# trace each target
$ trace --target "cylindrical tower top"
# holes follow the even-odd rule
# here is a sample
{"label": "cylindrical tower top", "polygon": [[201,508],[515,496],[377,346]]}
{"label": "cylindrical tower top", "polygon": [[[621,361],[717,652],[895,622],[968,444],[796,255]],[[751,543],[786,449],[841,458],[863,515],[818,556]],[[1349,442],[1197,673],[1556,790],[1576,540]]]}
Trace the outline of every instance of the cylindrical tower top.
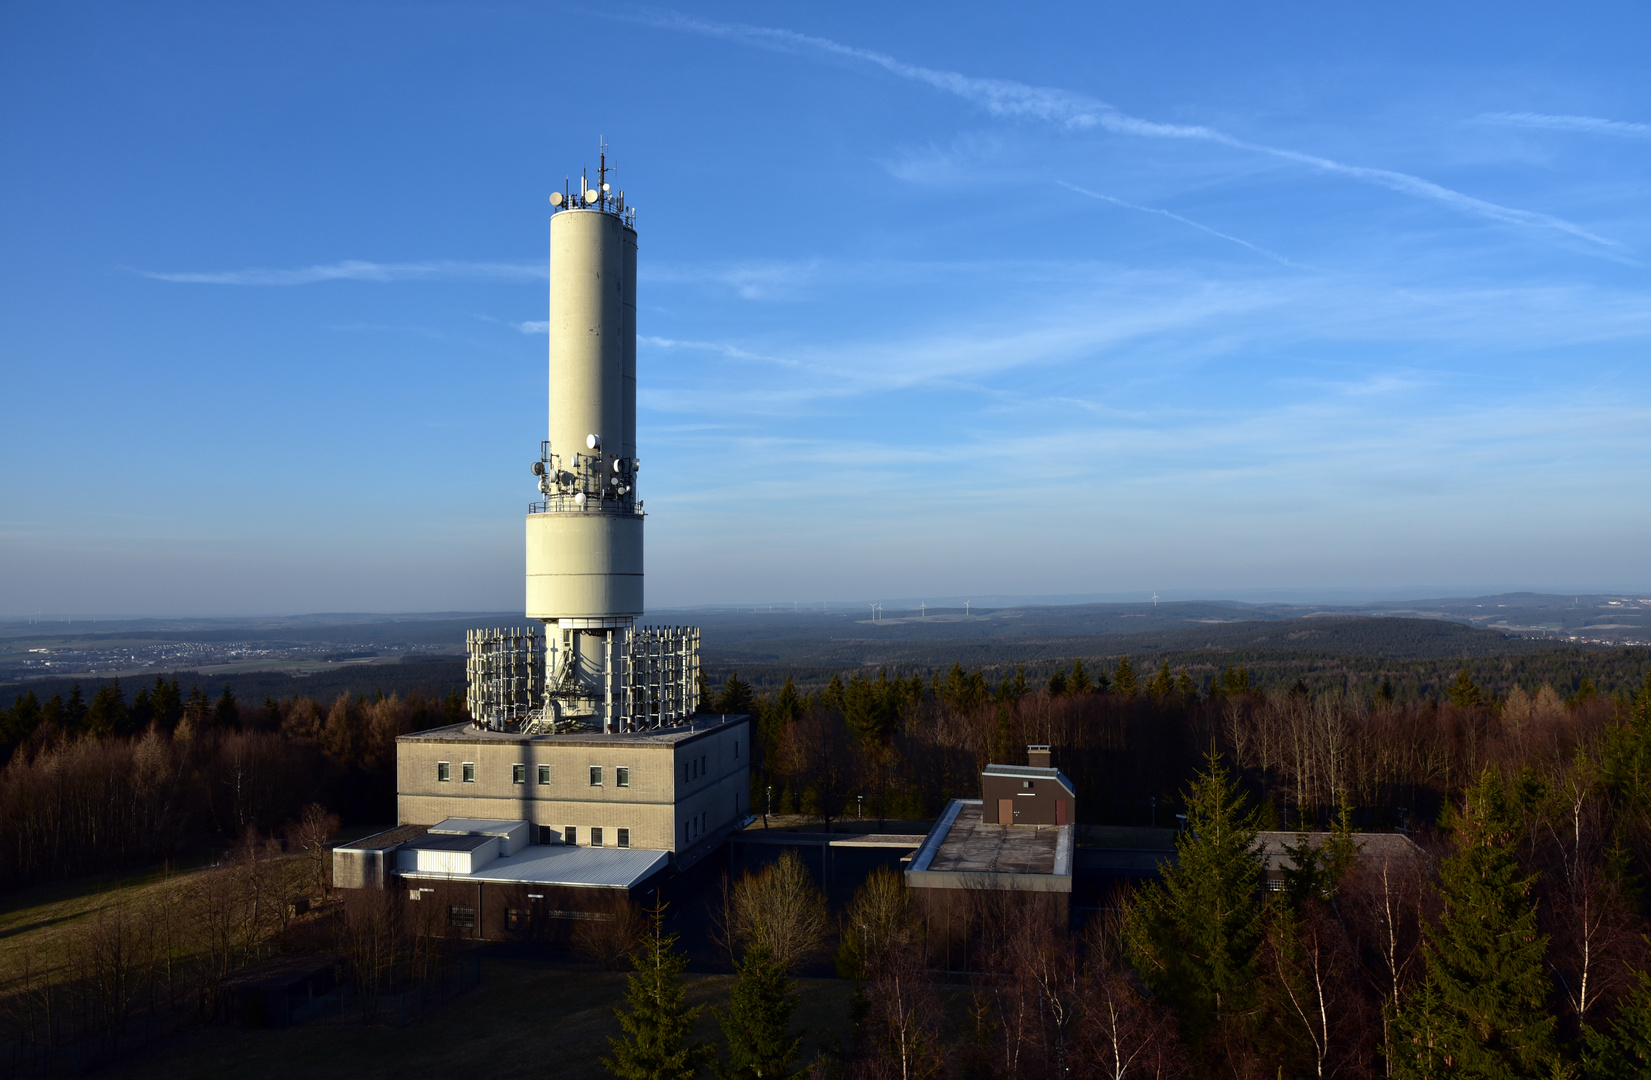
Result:
{"label": "cylindrical tower top", "polygon": [[636,236],[633,213],[625,205],[623,194],[609,191],[605,161],[595,188],[582,177],[578,191],[553,194],[550,245],[547,435],[534,471],[546,501],[534,504],[527,520],[527,614],[534,618],[585,621],[630,620],[642,613],[643,577],[642,515],[637,493],[636,402]]}

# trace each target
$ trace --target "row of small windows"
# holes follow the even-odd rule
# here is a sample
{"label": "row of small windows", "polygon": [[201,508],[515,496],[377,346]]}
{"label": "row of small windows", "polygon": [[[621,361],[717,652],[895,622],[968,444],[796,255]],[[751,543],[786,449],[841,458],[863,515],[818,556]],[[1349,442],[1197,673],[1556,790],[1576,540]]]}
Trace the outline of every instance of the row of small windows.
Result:
{"label": "row of small windows", "polygon": [[[630,767],[614,767],[614,786],[627,789],[630,785]],[[589,766],[589,786],[594,787],[604,787],[604,766]],[[436,778],[438,782],[451,782],[451,765],[448,761],[436,762]],[[462,782],[473,784],[476,780],[476,767],[474,763],[466,762],[460,764]],[[527,783],[527,765],[520,763],[512,765],[512,782],[519,785]],[[536,777],[538,786],[549,786],[551,782],[551,766],[539,764]]]}
{"label": "row of small windows", "polygon": [[[684,781],[691,781],[707,774],[708,770],[708,754],[683,762]],[[614,783],[616,787],[626,788],[630,787],[630,767],[614,767]],[[604,766],[589,766],[589,787],[604,787]],[[527,781],[527,766],[521,762],[512,765],[512,783],[524,785]],[[551,782],[551,766],[539,764],[536,768],[536,778],[538,786],[548,786]],[[460,764],[462,782],[473,784],[476,780],[476,767],[474,763],[466,762]],[[437,782],[449,782],[451,778],[451,766],[449,762],[436,762]],[[734,741],[734,758],[739,758],[739,741]]]}
{"label": "row of small windows", "polygon": [[[590,827],[588,831],[589,847],[604,847],[606,832],[604,827]],[[630,829],[621,827],[613,830],[614,846],[628,849],[631,845]],[[550,825],[538,825],[538,842],[543,845],[555,844],[555,833]],[[578,826],[565,826],[562,831],[562,845],[573,846],[578,844]]]}

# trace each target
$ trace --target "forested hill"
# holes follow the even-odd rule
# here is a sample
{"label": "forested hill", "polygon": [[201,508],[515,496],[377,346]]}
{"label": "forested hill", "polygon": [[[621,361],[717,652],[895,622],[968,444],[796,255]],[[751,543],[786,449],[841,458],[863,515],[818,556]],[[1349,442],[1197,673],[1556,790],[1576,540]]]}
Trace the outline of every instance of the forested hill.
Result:
{"label": "forested hill", "polygon": [[747,616],[744,627],[713,619],[704,628],[704,652],[718,662],[754,661],[805,664],[846,664],[940,665],[1038,661],[1080,655],[1108,656],[1204,650],[1237,654],[1289,652],[1395,659],[1501,656],[1552,650],[1555,643],[1433,619],[1332,616],[1283,620],[1201,621],[1188,627],[1185,617],[1155,628],[1107,617],[1108,631],[1089,630],[1086,618],[982,617],[977,622],[912,620],[783,622],[762,632],[762,617]]}
{"label": "forested hill", "polygon": [[[241,702],[256,703],[268,698],[281,699],[301,696],[328,703],[344,693],[365,697],[415,694],[438,699],[455,692],[463,696],[465,677],[463,658],[410,660],[399,663],[348,664],[311,674],[265,671],[203,674],[190,670],[156,672],[178,681],[184,692],[195,686],[215,701],[227,686]],[[0,686],[0,707],[9,706],[17,695],[31,691],[41,702],[57,694],[67,699],[77,684],[87,699],[106,680],[93,676],[35,679],[23,684]],[[153,682],[155,674],[124,678],[120,684],[128,697],[141,686]]]}

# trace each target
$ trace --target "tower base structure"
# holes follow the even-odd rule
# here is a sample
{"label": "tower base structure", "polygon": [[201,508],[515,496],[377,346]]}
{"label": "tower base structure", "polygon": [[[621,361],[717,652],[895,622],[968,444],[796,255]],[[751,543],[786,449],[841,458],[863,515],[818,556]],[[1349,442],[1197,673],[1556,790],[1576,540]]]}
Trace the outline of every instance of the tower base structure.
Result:
{"label": "tower base structure", "polygon": [[699,627],[638,627],[629,619],[561,619],[546,622],[543,636],[534,628],[477,629],[467,632],[467,704],[474,727],[529,734],[587,730],[615,733],[673,727],[686,722],[699,708]]}

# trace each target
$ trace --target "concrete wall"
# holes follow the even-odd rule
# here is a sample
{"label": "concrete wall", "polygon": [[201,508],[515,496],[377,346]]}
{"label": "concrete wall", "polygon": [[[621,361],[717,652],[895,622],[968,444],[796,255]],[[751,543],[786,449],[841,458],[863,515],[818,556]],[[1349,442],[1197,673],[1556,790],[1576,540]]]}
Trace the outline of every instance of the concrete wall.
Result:
{"label": "concrete wall", "polygon": [[[448,817],[524,820],[530,823],[529,842],[538,842],[538,826],[549,826],[560,843],[564,828],[574,827],[579,845],[589,844],[591,827],[603,827],[605,845],[613,846],[616,828],[630,828],[630,847],[681,852],[731,825],[748,813],[750,738],[747,720],[712,727],[673,743],[646,737],[591,741],[545,737],[511,740],[489,737],[472,740],[403,738],[397,744],[399,822],[432,825]],[[476,764],[475,783],[462,782],[464,762]],[[448,761],[450,781],[436,779],[438,761]],[[512,783],[513,765],[525,765],[524,784]],[[538,766],[550,766],[550,785],[538,784]],[[602,767],[602,786],[590,785],[590,767]],[[618,787],[617,769],[629,769],[629,787]]]}

